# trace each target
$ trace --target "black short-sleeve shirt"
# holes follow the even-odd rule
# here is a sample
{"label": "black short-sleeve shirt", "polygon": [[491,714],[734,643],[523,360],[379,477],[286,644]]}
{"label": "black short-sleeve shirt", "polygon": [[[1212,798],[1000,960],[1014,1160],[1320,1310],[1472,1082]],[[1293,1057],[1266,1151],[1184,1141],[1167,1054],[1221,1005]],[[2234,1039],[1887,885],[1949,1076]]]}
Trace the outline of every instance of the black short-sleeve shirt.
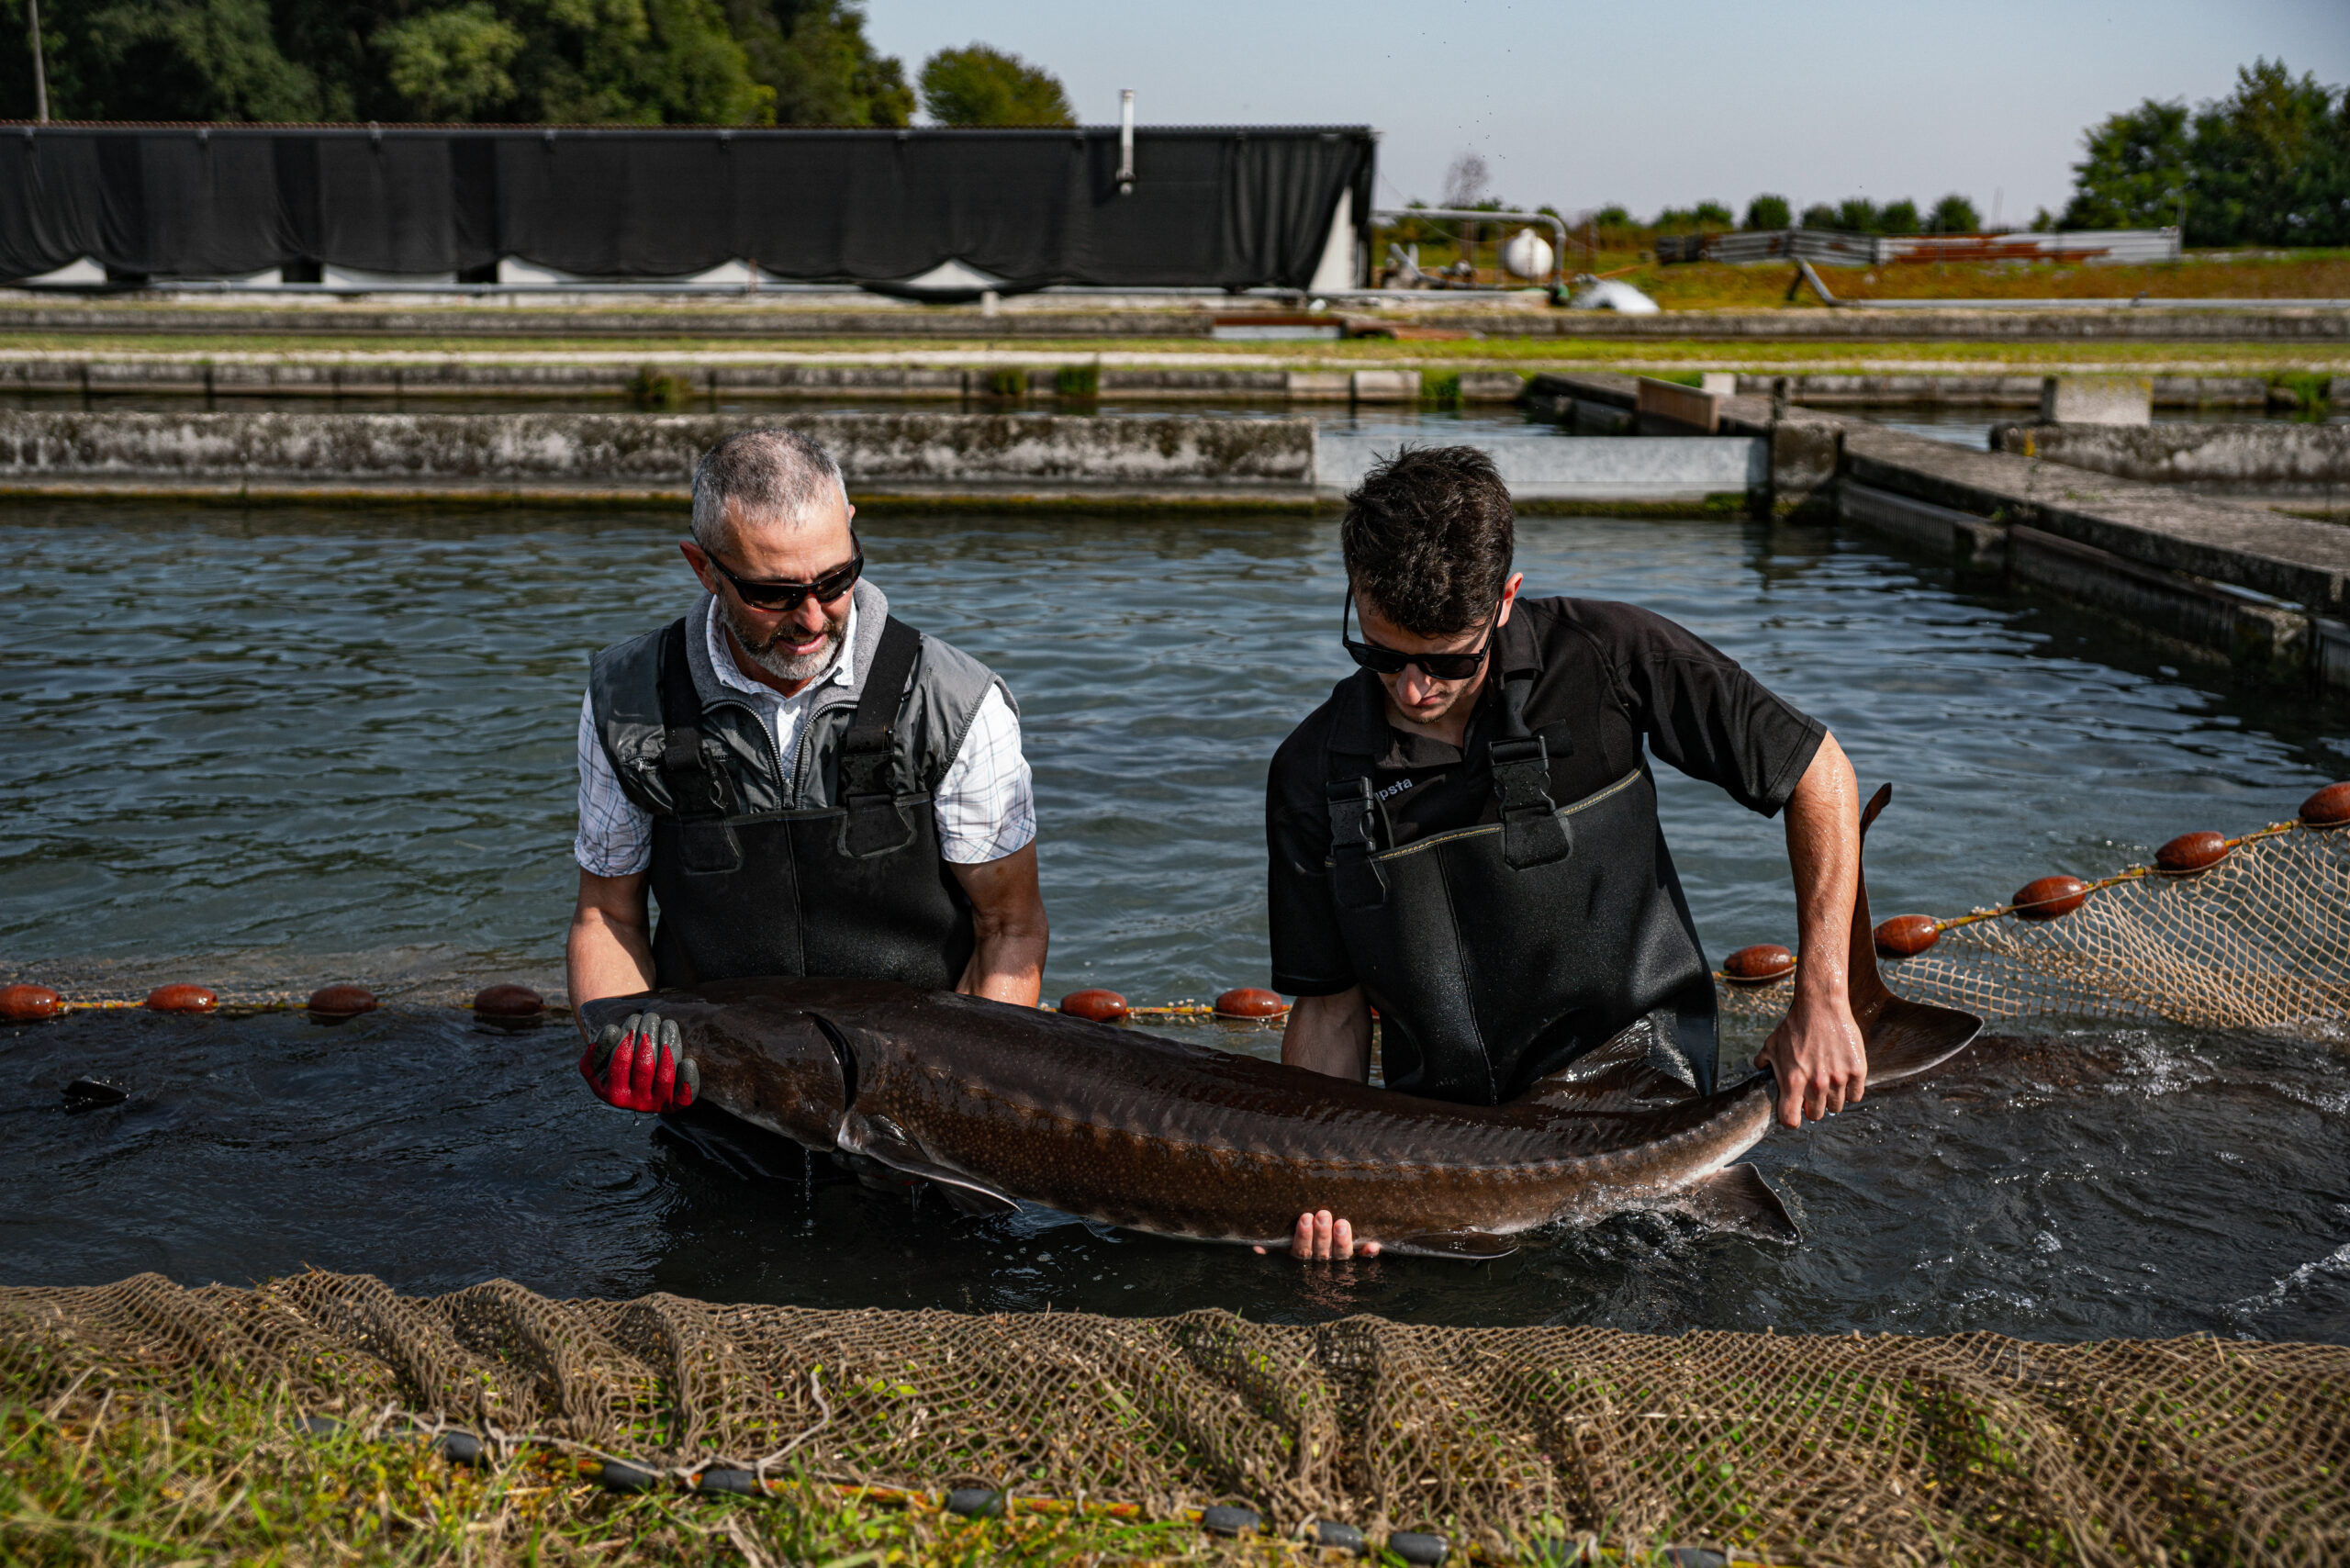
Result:
{"label": "black short-sleeve shirt", "polygon": [[1348,778],[1370,775],[1380,806],[1382,847],[1400,846],[1429,834],[1500,820],[1487,751],[1506,722],[1493,671],[1534,671],[1524,710],[1527,724],[1545,738],[1553,801],[1562,807],[1601,790],[1643,765],[1643,748],[1687,775],[1716,784],[1753,812],[1773,815],[1786,802],[1826,733],[1824,726],[1774,694],[1730,658],[1676,623],[1631,604],[1563,598],[1518,600],[1509,622],[1495,633],[1495,658],[1460,750],[1389,725],[1382,685],[1370,671],[1357,671],[1292,732],[1275,755],[1267,782],[1272,987],[1290,995],[1335,995],[1358,982],[1341,935],[1326,869],[1331,840],[1326,790],[1334,755]]}

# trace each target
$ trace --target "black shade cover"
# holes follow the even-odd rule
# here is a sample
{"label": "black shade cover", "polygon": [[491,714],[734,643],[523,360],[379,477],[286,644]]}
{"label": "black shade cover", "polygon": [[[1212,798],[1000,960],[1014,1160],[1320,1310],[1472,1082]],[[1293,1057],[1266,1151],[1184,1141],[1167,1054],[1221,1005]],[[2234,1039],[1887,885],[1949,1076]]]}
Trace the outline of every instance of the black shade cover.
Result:
{"label": "black shade cover", "polygon": [[1120,193],[1115,129],[833,130],[54,125],[0,129],[0,278],[30,277],[87,255],[119,277],[230,276],[296,263],[379,273],[444,274],[484,270],[504,256],[591,278],[674,278],[742,258],[789,280],[898,286],[953,260],[1016,291],[1054,285],[1304,287],[1311,280],[1343,193],[1363,238],[1371,207],[1375,137],[1363,128],[1137,129],[1132,191]]}

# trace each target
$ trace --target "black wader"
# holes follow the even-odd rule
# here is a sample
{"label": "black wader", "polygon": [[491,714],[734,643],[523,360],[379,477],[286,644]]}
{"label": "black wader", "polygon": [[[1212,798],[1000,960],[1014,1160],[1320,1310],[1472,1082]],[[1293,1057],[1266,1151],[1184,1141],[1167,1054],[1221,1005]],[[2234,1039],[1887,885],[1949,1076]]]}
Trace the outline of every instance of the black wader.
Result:
{"label": "black wader", "polygon": [[892,616],[887,621],[839,756],[840,806],[742,813],[728,776],[702,734],[683,620],[668,626],[660,653],[660,705],[666,737],[659,764],[677,811],[654,817],[650,881],[660,913],[654,943],[657,986],[667,988],[721,980],[778,975],[885,979],[950,991],[960,980],[976,945],[969,903],[940,855],[931,793],[893,793],[893,723],[920,648],[921,633]]}
{"label": "black wader", "polygon": [[1396,848],[1381,849],[1382,813],[1367,776],[1327,753],[1325,770],[1334,850],[1328,868],[1341,930],[1360,983],[1380,1015],[1386,1086],[1431,1098],[1485,1104],[1504,1103],[1645,1015],[1657,1014],[1660,1039],[1672,1038],[1695,1087],[1708,1092],[1714,1081],[1716,1002],[1711,977],[1658,824],[1653,780],[1644,764],[1593,794],[1561,807],[1551,800],[1545,737],[1528,733],[1522,711],[1529,677],[1505,682],[1505,731],[1488,748],[1501,822],[1436,834]]}

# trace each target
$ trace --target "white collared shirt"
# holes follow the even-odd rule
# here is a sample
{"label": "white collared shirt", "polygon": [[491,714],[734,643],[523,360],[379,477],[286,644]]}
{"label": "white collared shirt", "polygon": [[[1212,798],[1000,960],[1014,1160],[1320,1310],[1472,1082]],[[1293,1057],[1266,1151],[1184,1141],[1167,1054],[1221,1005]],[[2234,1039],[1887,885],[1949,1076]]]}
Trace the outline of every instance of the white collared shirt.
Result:
{"label": "white collared shirt", "polygon": [[[962,745],[933,797],[942,858],[955,864],[977,864],[1002,858],[1025,846],[1036,836],[1032,772],[1022,753],[1019,720],[999,690],[991,687],[978,708]],[[584,699],[577,731],[578,824],[574,858],[593,876],[618,877],[642,873],[651,866],[652,815],[625,794],[596,733],[591,695]],[[833,665],[789,697],[743,674],[724,636],[720,616],[702,615],[710,665],[722,685],[746,700],[768,729],[786,770],[791,767],[801,728],[819,694],[833,684],[852,685],[857,612],[854,599]]]}

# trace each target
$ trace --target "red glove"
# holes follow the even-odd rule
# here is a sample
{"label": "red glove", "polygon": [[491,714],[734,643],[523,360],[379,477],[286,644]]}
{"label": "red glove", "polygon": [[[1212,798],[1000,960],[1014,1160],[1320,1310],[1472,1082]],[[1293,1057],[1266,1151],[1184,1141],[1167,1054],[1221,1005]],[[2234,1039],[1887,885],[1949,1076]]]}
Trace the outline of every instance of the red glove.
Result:
{"label": "red glove", "polygon": [[699,1087],[696,1062],[683,1055],[679,1025],[651,1013],[631,1016],[624,1025],[609,1025],[580,1059],[580,1070],[598,1096],[615,1107],[630,1111],[661,1113],[690,1106]]}

